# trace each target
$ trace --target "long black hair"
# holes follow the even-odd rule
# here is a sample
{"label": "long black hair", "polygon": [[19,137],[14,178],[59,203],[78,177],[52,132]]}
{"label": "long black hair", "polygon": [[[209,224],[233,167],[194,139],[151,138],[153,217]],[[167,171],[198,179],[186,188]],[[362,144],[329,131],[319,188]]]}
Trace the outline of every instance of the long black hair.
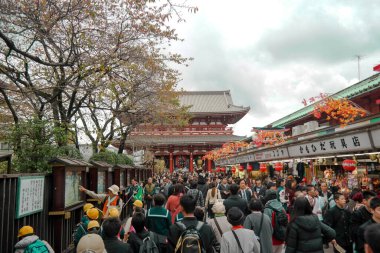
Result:
{"label": "long black hair", "polygon": [[287,227],[286,236],[287,239],[287,235],[288,236],[291,224],[300,216],[311,215],[313,215],[313,209],[309,201],[306,197],[298,197],[300,198],[296,198],[294,203],[294,207],[293,211],[291,215],[291,219]]}

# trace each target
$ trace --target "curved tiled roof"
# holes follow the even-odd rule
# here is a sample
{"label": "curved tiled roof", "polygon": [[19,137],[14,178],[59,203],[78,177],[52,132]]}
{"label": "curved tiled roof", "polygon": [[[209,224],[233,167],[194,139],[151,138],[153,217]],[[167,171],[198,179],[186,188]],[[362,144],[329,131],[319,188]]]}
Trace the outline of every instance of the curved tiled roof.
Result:
{"label": "curved tiled roof", "polygon": [[[380,73],[379,73],[346,88],[330,96],[334,98],[346,98],[350,99],[371,91],[375,89],[380,88]],[[314,104],[305,107],[297,111],[278,120],[271,123],[270,125],[273,127],[283,127],[290,123],[294,121],[302,118],[308,115],[312,112],[314,108]]]}
{"label": "curved tiled roof", "polygon": [[175,145],[181,144],[185,145],[192,144],[201,144],[205,143],[209,144],[216,143],[225,143],[231,141],[235,141],[242,140],[245,136],[227,135],[190,135],[186,136],[186,135],[175,136],[171,135],[167,136],[153,136],[145,135],[143,136],[130,136],[126,142],[126,143],[131,145],[132,143],[136,144],[147,145],[164,145],[177,144]]}
{"label": "curved tiled roof", "polygon": [[250,107],[238,106],[233,104],[232,96],[229,90],[224,91],[186,91],[181,93],[180,97],[180,101],[181,105],[185,106],[189,106],[189,112],[194,114],[201,113],[233,113],[240,112],[247,113],[250,109]]}

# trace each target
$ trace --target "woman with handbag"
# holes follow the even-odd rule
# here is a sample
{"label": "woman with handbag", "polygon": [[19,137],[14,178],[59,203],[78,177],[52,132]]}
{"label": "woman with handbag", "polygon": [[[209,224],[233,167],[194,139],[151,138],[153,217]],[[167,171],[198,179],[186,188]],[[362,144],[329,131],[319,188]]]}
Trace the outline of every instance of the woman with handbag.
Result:
{"label": "woman with handbag", "polygon": [[205,205],[207,209],[208,217],[212,219],[212,218],[216,217],[215,216],[212,210],[213,205],[220,199],[221,199],[221,194],[219,190],[216,186],[217,186],[215,182],[212,182],[208,191],[206,197]]}

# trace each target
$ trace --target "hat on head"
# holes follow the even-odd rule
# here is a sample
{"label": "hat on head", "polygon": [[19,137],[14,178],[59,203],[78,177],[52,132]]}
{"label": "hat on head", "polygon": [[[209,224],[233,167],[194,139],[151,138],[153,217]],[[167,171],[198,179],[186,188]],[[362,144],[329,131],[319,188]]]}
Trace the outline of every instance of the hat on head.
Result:
{"label": "hat on head", "polygon": [[266,191],[264,199],[267,201],[272,200],[277,198],[277,192],[274,190],[270,189]]}
{"label": "hat on head", "polygon": [[119,210],[116,208],[113,208],[109,209],[109,217],[112,218],[118,218],[120,214]]}
{"label": "hat on head", "polygon": [[91,220],[95,220],[99,218],[99,212],[97,208],[92,208],[87,211],[87,215]]}
{"label": "hat on head", "polygon": [[22,237],[28,235],[33,235],[34,233],[34,231],[32,227],[30,226],[24,226],[21,228],[20,229],[18,233],[18,236],[16,237]]}
{"label": "hat on head", "polygon": [[269,182],[267,185],[267,189],[271,189],[269,188],[273,187],[277,185],[273,182]]}
{"label": "hat on head", "polygon": [[86,203],[83,207],[84,214],[85,213],[89,210],[89,209],[94,207],[94,205],[90,203]]}
{"label": "hat on head", "polygon": [[100,228],[100,226],[98,222],[99,221],[93,220],[92,220],[88,223],[87,228],[89,230],[96,227],[96,228]]}
{"label": "hat on head", "polygon": [[240,209],[236,207],[231,207],[233,208],[230,208],[227,214],[227,219],[230,224],[234,226],[241,225],[243,224],[244,220],[244,214]]}
{"label": "hat on head", "polygon": [[143,206],[143,205],[142,201],[138,200],[135,200],[133,203],[134,206],[142,208]]}
{"label": "hat on head", "polygon": [[102,253],[106,252],[105,250],[105,246],[102,238],[97,234],[87,234],[81,238],[77,246],[77,253],[82,253],[91,252],[98,253]]}
{"label": "hat on head", "polygon": [[110,190],[113,194],[117,195],[115,194],[118,194],[119,190],[120,190],[118,186],[116,185],[112,185],[107,189]]}
{"label": "hat on head", "polygon": [[212,208],[213,213],[218,214],[224,214],[226,210],[225,211],[225,207],[223,203],[224,202],[218,201],[216,202],[215,203]]}

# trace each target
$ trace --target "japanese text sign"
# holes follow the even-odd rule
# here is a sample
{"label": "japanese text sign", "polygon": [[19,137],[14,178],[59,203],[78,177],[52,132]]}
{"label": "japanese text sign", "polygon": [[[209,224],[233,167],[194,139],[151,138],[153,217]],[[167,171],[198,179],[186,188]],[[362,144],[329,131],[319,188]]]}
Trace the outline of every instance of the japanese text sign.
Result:
{"label": "japanese text sign", "polygon": [[39,212],[43,211],[44,197],[44,188],[45,176],[29,176],[27,177],[19,177],[18,180],[17,194],[16,203],[16,218],[20,218],[26,216]]}

